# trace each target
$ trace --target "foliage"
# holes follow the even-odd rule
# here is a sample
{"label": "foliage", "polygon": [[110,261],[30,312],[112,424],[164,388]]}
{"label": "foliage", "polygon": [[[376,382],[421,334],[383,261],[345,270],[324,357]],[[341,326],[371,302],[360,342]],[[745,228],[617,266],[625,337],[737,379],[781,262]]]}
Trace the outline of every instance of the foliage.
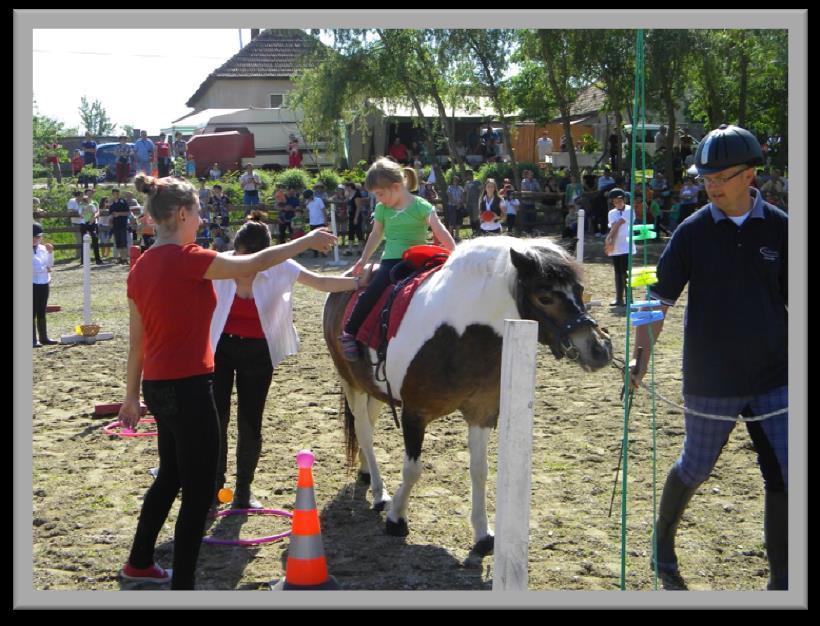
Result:
{"label": "foliage", "polygon": [[[494,179],[498,185],[500,190],[505,178],[509,178],[516,189],[520,188],[520,180],[514,180],[514,174],[512,166],[508,163],[498,162],[496,163],[486,163],[481,166],[475,174],[475,179],[483,183],[489,178]],[[534,178],[540,181],[543,179],[543,171],[534,163],[518,162],[519,171],[523,174],[524,170],[531,170],[534,174]]]}
{"label": "foliage", "polygon": [[588,154],[593,154],[598,153],[601,149],[601,144],[590,134],[584,134],[582,137],[582,143],[581,152]]}
{"label": "foliage", "polygon": [[278,173],[275,177],[275,183],[285,185],[286,188],[295,187],[299,189],[305,189],[309,187],[311,178],[307,171],[300,168],[289,168]]}
{"label": "foliage", "polygon": [[[340,177],[342,181],[347,182],[364,183],[368,167],[367,162],[363,160],[357,162],[356,167],[350,170],[344,170],[340,172]],[[429,176],[429,168],[427,168],[427,173],[424,177]]]}
{"label": "foliage", "polygon": [[94,136],[101,136],[113,134],[116,128],[116,124],[112,123],[107,113],[99,100],[89,103],[86,97],[82,95],[80,107],[78,109],[81,121],[86,131],[91,133]]}
{"label": "foliage", "polygon": [[322,183],[327,191],[333,191],[342,181],[341,177],[335,170],[326,168],[321,170],[320,170],[314,180],[314,184],[318,183]]}

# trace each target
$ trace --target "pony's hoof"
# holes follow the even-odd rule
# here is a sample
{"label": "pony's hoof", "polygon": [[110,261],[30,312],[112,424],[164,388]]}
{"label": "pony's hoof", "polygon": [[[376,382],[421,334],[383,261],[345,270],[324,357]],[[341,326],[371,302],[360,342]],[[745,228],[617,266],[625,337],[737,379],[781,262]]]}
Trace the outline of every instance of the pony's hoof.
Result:
{"label": "pony's hoof", "polygon": [[370,485],[371,481],[371,477],[369,473],[359,472],[358,473],[357,479],[359,483],[366,485]]}
{"label": "pony's hoof", "polygon": [[397,522],[393,522],[388,518],[386,522],[386,533],[391,536],[400,537],[406,537],[409,533],[409,529],[405,519],[401,518]]}
{"label": "pony's hoof", "polygon": [[386,504],[389,502],[387,501],[381,500],[383,501],[374,502],[372,506],[373,511],[382,512],[385,510]]}
{"label": "pony's hoof", "polygon": [[477,556],[484,557],[494,553],[494,535],[487,535],[486,537],[476,543],[472,548],[471,553],[475,553]]}

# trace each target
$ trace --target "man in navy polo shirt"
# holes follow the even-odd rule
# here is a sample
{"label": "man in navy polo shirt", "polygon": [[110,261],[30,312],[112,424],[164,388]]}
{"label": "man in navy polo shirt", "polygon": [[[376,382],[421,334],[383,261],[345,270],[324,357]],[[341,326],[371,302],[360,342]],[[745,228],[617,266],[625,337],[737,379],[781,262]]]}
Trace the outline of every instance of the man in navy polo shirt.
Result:
{"label": "man in navy polo shirt", "polygon": [[[651,298],[662,301],[664,312],[675,303],[688,283],[688,301],[685,313],[683,368],[683,392],[686,409],[684,450],[669,473],[664,486],[656,528],[658,570],[666,589],[687,589],[679,570],[674,544],[677,527],[691,496],[710,474],[736,422],[732,418],[777,414],[747,424],[763,476],[765,492],[764,532],[770,568],[768,590],[788,589],[788,528],[787,297],[788,221],[785,213],[764,201],[752,184],[756,166],[764,163],[758,140],[744,128],[724,125],[708,134],[698,147],[693,168],[704,184],[710,202],[685,220],[675,231],[657,266],[658,282],[650,288]],[[640,362],[633,367],[632,384],[634,389],[645,375],[651,350],[649,325],[636,328],[635,353],[642,347]],[[658,338],[663,321],[653,324],[651,337]]]}

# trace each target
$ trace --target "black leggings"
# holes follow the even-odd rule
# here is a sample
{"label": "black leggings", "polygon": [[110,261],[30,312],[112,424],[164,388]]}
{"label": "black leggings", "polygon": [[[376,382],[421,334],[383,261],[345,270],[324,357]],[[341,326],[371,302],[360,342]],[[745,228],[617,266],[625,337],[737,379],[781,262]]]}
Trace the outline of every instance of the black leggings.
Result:
{"label": "black leggings", "polygon": [[219,424],[214,400],[212,374],[181,379],[158,381],[143,381],[143,393],[146,404],[156,419],[158,432],[159,471],[156,479],[146,493],[128,563],[137,568],[151,567],[156,539],[181,487],[182,497],[174,534],[172,589],[194,589],[196,565],[208,512],[213,499],[213,490],[219,451]]}
{"label": "black leggings", "polygon": [[[95,222],[94,224],[80,224],[80,231],[83,237],[87,232],[91,237],[91,246],[97,263],[101,263],[100,251],[99,250],[98,230],[98,226]],[[81,247],[81,262],[84,262],[84,252],[85,248],[83,243]]]}
{"label": "black leggings", "polygon": [[373,277],[365,290],[359,298],[344,329],[348,333],[355,335],[387,287],[391,282],[390,277],[391,269],[401,262],[401,259],[392,259],[386,260],[382,259],[379,269]]}
{"label": "black leggings", "polygon": [[230,402],[235,376],[237,393],[237,423],[238,435],[236,455],[237,462],[236,485],[248,486],[252,483],[262,448],[262,416],[273,372],[267,339],[249,339],[223,334],[218,343],[215,353],[214,394],[220,425],[220,454],[217,469],[215,490],[220,489],[225,482],[227,462],[227,436],[230,417]]}
{"label": "black leggings", "polygon": [[37,342],[37,333],[39,328],[40,338],[41,341],[48,339],[47,332],[46,315],[46,311],[49,294],[49,284],[39,284],[33,283],[33,319],[35,326],[33,329],[34,335],[34,342]]}
{"label": "black leggings", "polygon": [[612,258],[615,273],[616,293],[616,300],[624,304],[625,300],[626,277],[628,268],[628,254],[613,255]]}

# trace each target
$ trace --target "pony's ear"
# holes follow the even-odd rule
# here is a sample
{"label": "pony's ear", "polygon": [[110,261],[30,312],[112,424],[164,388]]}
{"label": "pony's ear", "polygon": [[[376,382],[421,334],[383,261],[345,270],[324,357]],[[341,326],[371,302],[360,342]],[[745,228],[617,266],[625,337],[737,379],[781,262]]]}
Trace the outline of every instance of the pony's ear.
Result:
{"label": "pony's ear", "polygon": [[512,248],[510,249],[511,261],[518,271],[520,277],[526,277],[538,272],[538,265],[535,259],[525,252],[519,252]]}

